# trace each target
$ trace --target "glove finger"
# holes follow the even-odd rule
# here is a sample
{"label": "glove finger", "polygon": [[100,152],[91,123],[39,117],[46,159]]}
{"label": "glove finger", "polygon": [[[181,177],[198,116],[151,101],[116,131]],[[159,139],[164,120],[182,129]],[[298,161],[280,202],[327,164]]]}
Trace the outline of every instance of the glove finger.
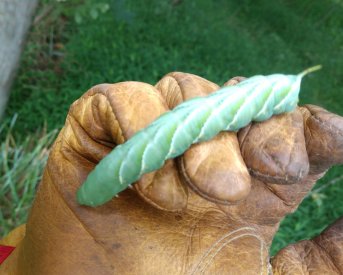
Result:
{"label": "glove finger", "polygon": [[162,96],[165,100],[169,109],[172,109],[184,101],[195,97],[206,96],[214,91],[219,89],[219,86],[205,79],[195,75],[186,73],[177,72],[173,72],[168,74],[161,79],[155,86],[160,92]]}
{"label": "glove finger", "polygon": [[142,198],[152,205],[162,210],[171,211],[179,211],[185,208],[187,203],[187,190],[184,186],[179,177],[176,164],[174,159],[169,159],[171,160],[167,160],[163,167],[156,171],[143,175],[138,182],[134,186],[135,190],[142,196]]}
{"label": "glove finger", "polygon": [[310,162],[310,173],[315,174],[321,173],[325,171],[333,165],[335,165],[343,163],[343,117],[337,115],[329,112],[326,110],[320,107],[312,105],[306,105],[300,108],[304,118],[304,130],[306,141],[306,146]]}
{"label": "glove finger", "polygon": [[237,76],[232,78],[231,79],[226,82],[225,82],[223,86],[232,86],[237,84],[242,81],[246,79],[246,78],[241,76]]}
{"label": "glove finger", "polygon": [[310,269],[313,274],[343,274],[343,218],[341,218],[319,235],[312,240],[305,240],[288,246],[282,249],[272,260],[273,274],[306,274]]}
{"label": "glove finger", "polygon": [[204,142],[191,146],[180,159],[179,166],[184,179],[194,191],[203,197],[211,201],[222,204],[230,204],[244,199],[250,193],[250,185],[251,179],[248,171],[241,156],[237,139],[236,133],[228,133],[222,132],[210,141]]}
{"label": "glove finger", "polygon": [[[164,112],[168,111],[168,107],[158,91],[153,86],[141,83],[131,82],[116,84],[116,92],[110,94],[110,100],[116,115],[123,134],[126,140],[139,130],[147,126]],[[177,211],[183,209],[187,203],[187,192],[180,180],[177,172],[175,163],[172,159],[160,169],[147,174],[137,181],[134,187],[141,197],[154,206],[158,208],[170,211]]]}
{"label": "glove finger", "polygon": [[[216,137],[209,141],[193,145],[179,159],[178,163],[184,180],[193,190],[203,197],[211,201],[224,204],[236,202],[246,197],[250,190],[250,176],[241,156],[236,133],[222,132]],[[168,105],[171,109],[185,100],[200,96],[204,96],[218,89],[218,86],[206,80],[194,75],[182,73],[170,73],[157,84]],[[237,77],[226,83],[228,85],[233,85],[245,78]]]}
{"label": "glove finger", "polygon": [[[91,159],[96,163],[109,153],[110,148],[127,140],[139,130],[147,126],[164,112],[168,111],[165,101],[154,87],[147,84],[136,82],[124,82],[112,85],[105,84],[97,86],[92,89],[79,100],[74,103],[70,111],[69,119],[72,129],[77,132],[74,139],[69,139],[68,143],[74,150],[80,152],[86,159]],[[139,194],[147,201],[156,207],[171,210],[179,210],[185,207],[187,202],[187,194],[186,190],[182,184],[176,171],[175,164],[169,164],[161,168],[161,171],[155,171],[142,178],[134,185]],[[168,185],[164,184],[168,181]],[[71,132],[67,130],[64,132]]]}
{"label": "glove finger", "polygon": [[302,115],[298,108],[293,112],[275,116],[268,120],[260,123],[254,123],[240,131],[238,136],[242,154],[245,162],[251,174],[258,179],[267,183],[290,184],[298,182],[307,176],[309,169],[309,162],[306,150]]}
{"label": "glove finger", "polygon": [[[175,160],[168,160],[164,166],[157,171],[152,172],[145,175],[140,179],[134,187],[143,198],[151,204],[160,209],[172,211],[177,211],[182,209],[186,206],[187,198],[187,191],[184,186],[180,181]],[[204,96],[212,91],[217,89],[217,85],[197,76],[180,73],[171,73],[161,79],[155,86],[165,100],[166,103],[169,109],[173,109],[173,108],[187,99],[198,96]],[[180,89],[179,85],[176,79],[186,88]],[[182,192],[183,196],[180,195]]]}

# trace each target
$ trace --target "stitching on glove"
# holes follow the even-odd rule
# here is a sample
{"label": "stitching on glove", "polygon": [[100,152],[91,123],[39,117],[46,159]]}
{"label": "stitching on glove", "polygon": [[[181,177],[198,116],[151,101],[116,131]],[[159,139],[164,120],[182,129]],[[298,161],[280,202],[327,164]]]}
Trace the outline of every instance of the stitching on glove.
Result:
{"label": "stitching on glove", "polygon": [[284,175],[286,176],[272,176],[266,173],[263,173],[256,170],[248,167],[248,169],[252,176],[253,176],[262,181],[267,181],[272,183],[273,182],[277,181],[276,185],[277,184],[294,184],[300,181],[300,178],[298,177],[294,177],[290,176],[287,174]]}
{"label": "stitching on glove", "polygon": [[[264,255],[263,250],[267,247],[264,241],[258,234],[256,229],[252,227],[243,227],[228,233],[223,236],[212,245],[209,248],[206,252],[200,259],[198,263],[190,274],[203,274],[204,272],[209,266],[213,261],[213,260],[223,248],[232,242],[243,237],[249,236],[254,237],[260,241],[260,254],[261,266],[261,270],[260,274],[263,274],[264,264]],[[229,238],[229,237],[241,231],[246,231],[252,231],[252,233],[246,232],[248,233],[237,234],[239,235]]]}

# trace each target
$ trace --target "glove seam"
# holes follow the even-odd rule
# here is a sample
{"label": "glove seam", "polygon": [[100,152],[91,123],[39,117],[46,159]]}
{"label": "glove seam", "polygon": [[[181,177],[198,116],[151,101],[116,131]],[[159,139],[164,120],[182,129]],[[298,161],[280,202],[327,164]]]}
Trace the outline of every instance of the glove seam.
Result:
{"label": "glove seam", "polygon": [[[301,180],[297,177],[291,177],[293,176],[287,177],[290,176],[286,174],[286,175],[282,177],[277,175],[273,176],[266,173],[261,172],[249,167],[248,168],[249,172],[251,172],[251,175],[262,181],[275,181],[275,178],[278,182],[279,180],[279,183],[273,183],[276,184],[280,184],[284,185],[295,184],[299,182]],[[290,177],[290,181],[289,179]]]}

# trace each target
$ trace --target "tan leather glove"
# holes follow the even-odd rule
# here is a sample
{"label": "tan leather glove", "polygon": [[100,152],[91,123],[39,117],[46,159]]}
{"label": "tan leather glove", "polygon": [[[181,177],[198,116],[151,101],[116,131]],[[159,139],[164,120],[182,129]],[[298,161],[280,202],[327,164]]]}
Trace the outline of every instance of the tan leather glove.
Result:
{"label": "tan leather glove", "polygon": [[[25,236],[0,270],[13,274],[267,274],[270,269],[268,250],[280,222],[285,215],[294,211],[309,190],[331,165],[343,163],[343,118],[314,106],[301,107],[292,113],[276,116],[266,122],[253,124],[236,133],[223,132],[212,140],[192,146],[182,157],[168,161],[162,169],[145,175],[134,186],[134,190],[127,189],[104,206],[93,208],[77,205],[75,192],[96,164],[118,144],[123,142],[164,112],[182,102],[195,96],[203,96],[217,89],[217,85],[197,76],[181,73],[173,73],[166,76],[154,87],[145,83],[131,82],[98,85],[90,90],[71,106],[66,122],[53,147],[29,217]],[[320,268],[320,274],[335,274],[343,271],[342,225],[336,232],[328,230],[325,236],[337,235],[341,237],[320,241],[300,244],[286,249],[273,259],[275,270],[281,274],[290,274]],[[242,78],[234,78],[226,84],[234,84]],[[291,260],[294,269],[283,268]],[[334,241],[340,242],[338,246],[327,249]],[[313,245],[318,253],[313,254]]]}

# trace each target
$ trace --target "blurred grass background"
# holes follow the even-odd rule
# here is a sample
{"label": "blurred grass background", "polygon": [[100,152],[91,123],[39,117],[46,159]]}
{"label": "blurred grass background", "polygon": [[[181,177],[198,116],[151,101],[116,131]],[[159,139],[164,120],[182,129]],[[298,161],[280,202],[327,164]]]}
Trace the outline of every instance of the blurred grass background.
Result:
{"label": "blurred grass background", "polygon": [[[0,133],[4,153],[0,165],[5,168],[4,155],[11,160],[6,169],[2,168],[1,173],[17,168],[23,177],[27,170],[15,166],[17,154],[9,154],[8,150],[16,151],[20,146],[23,157],[30,158],[35,146],[45,153],[51,142],[51,131],[62,127],[70,104],[92,86],[99,83],[132,80],[155,83],[168,72],[179,71],[193,73],[220,84],[237,75],[248,76],[280,72],[295,74],[312,65],[323,64],[322,70],[306,77],[303,83],[300,103],[309,103],[319,105],[343,116],[343,0],[312,1],[280,0],[273,1],[231,0],[143,0],[138,2],[133,0],[58,0],[42,0],[29,36]],[[272,253],[291,242],[312,237],[343,214],[342,167],[335,167],[314,187],[319,191],[313,191],[304,201],[296,212],[285,219],[273,243]],[[25,220],[27,210],[33,197],[35,185],[38,181],[46,159],[42,156],[38,164],[28,166],[37,173],[28,182],[17,185],[18,190],[13,191],[18,177],[5,184],[5,176],[0,177],[0,187],[5,185],[3,192],[6,203],[0,197],[0,236]],[[13,211],[8,211],[9,200],[13,201]],[[10,123],[16,115],[17,123]]]}

